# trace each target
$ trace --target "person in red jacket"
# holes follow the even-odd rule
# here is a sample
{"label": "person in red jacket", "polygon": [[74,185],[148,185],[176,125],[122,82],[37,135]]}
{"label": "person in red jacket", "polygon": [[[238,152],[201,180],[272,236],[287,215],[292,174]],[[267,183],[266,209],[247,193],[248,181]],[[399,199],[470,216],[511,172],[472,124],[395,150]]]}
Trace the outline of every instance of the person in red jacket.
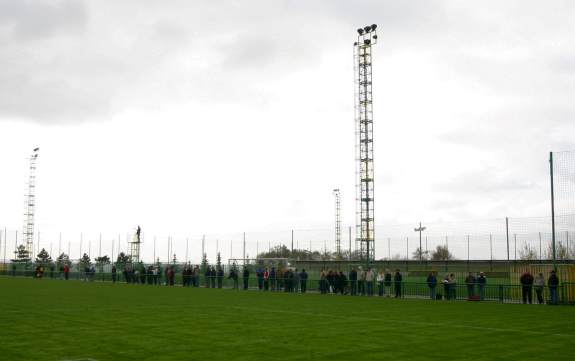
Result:
{"label": "person in red jacket", "polygon": [[65,280],[68,280],[69,278],[69,273],[70,269],[68,264],[67,263],[64,267],[64,276]]}

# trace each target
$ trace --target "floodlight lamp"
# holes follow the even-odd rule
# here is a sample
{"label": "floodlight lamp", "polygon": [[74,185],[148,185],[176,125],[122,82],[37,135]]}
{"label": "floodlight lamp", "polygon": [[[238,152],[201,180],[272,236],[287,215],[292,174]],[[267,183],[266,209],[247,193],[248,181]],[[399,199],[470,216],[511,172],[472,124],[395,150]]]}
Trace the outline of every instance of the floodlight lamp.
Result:
{"label": "floodlight lamp", "polygon": [[377,40],[377,38],[378,38],[376,34],[374,36],[373,34],[373,39]]}
{"label": "floodlight lamp", "polygon": [[365,45],[369,45],[371,41],[369,40],[371,39],[365,39],[364,42]]}
{"label": "floodlight lamp", "polygon": [[364,31],[367,33],[371,31],[371,27],[370,26],[366,26],[365,28],[364,26]]}
{"label": "floodlight lamp", "polygon": [[32,150],[35,152],[39,151],[39,147],[35,148]]}
{"label": "floodlight lamp", "polygon": [[372,32],[373,31],[377,28],[377,24],[372,24],[371,27]]}
{"label": "floodlight lamp", "polygon": [[357,30],[357,31],[359,35],[363,35],[364,31],[364,29],[360,28],[358,29]]}
{"label": "floodlight lamp", "polygon": [[357,46],[358,44],[358,42],[354,42],[354,46]]}

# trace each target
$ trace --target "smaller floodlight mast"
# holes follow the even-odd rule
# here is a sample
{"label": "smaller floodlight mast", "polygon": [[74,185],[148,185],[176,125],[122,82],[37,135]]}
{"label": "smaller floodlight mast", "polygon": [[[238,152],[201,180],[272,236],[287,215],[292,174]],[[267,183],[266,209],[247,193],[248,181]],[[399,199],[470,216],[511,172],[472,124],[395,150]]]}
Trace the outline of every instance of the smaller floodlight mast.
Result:
{"label": "smaller floodlight mast", "polygon": [[368,267],[375,258],[374,203],[374,174],[373,151],[373,110],[372,87],[372,46],[377,43],[376,24],[357,29],[358,36],[354,46],[355,89],[356,155],[356,239],[361,245],[361,259]]}
{"label": "smaller floodlight mast", "polygon": [[339,260],[341,257],[341,212],[340,189],[334,189],[333,192],[335,199],[335,236],[336,254]]}
{"label": "smaller floodlight mast", "polygon": [[33,151],[29,159],[29,168],[28,191],[25,196],[24,213],[23,236],[23,243],[24,241],[28,253],[28,257],[32,259],[34,256],[34,237],[35,215],[35,210],[36,200],[35,196],[36,180],[36,167],[39,150],[37,146]]}
{"label": "smaller floodlight mast", "polygon": [[422,246],[422,232],[426,230],[426,229],[427,228],[422,226],[421,221],[419,224],[419,228],[414,228],[415,233],[416,232],[419,232],[419,253],[420,263],[422,260],[423,253]]}

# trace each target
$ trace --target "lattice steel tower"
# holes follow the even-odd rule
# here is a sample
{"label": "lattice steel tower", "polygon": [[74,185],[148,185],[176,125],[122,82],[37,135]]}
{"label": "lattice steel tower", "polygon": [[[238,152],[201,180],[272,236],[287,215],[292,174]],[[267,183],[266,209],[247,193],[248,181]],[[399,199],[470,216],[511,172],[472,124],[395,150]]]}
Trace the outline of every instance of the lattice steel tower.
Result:
{"label": "lattice steel tower", "polygon": [[130,259],[133,264],[136,264],[140,262],[140,246],[142,242],[141,241],[141,227],[137,226],[136,232],[134,234],[132,238],[132,241],[128,242],[129,244],[129,253]]}
{"label": "lattice steel tower", "polygon": [[335,199],[335,236],[336,254],[338,258],[341,258],[341,210],[340,193],[340,189],[334,189],[333,192]]}
{"label": "lattice steel tower", "polygon": [[377,44],[376,24],[357,29],[358,35],[357,40],[354,44],[355,96],[356,147],[356,241],[360,241],[361,259],[368,267],[375,257],[374,208],[374,174],[373,151],[373,111],[372,88],[372,45]]}
{"label": "lattice steel tower", "polygon": [[24,207],[23,241],[25,242],[27,252],[30,259],[34,259],[34,236],[35,216],[36,194],[35,196],[36,182],[36,167],[39,149],[40,148],[35,148],[29,159],[29,170],[28,191],[25,196]]}

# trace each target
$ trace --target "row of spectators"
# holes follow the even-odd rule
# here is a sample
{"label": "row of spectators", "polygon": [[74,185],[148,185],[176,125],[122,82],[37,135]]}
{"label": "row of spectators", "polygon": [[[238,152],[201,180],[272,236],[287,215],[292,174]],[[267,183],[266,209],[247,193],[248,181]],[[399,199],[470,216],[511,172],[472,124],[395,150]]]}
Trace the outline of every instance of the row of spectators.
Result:
{"label": "row of spectators", "polygon": [[[389,297],[393,295],[397,298],[402,296],[402,274],[398,268],[393,274],[387,269],[377,272],[371,268],[363,269],[359,267],[352,269],[347,275],[341,271],[321,269],[319,280],[319,290],[321,294],[364,295],[371,296],[376,295]],[[268,268],[258,267],[255,272],[258,290],[263,291],[306,292],[308,287],[308,273],[304,270],[290,269],[278,270],[274,267]],[[157,285],[163,284],[171,286],[175,284],[176,272],[174,266],[168,266],[162,271],[159,265],[135,267],[126,264],[122,272],[126,283]],[[426,280],[430,299],[457,299],[457,280],[453,273],[447,274],[440,282],[435,272],[430,272]],[[535,276],[525,271],[520,278],[523,303],[532,303],[534,289],[539,304],[544,303],[543,293],[546,283],[543,273],[539,273]],[[487,282],[484,271],[477,274],[470,272],[464,281],[468,300],[484,300]],[[209,288],[222,288],[225,276],[224,271],[221,267],[207,266],[204,272],[204,287]],[[200,287],[201,270],[199,266],[185,265],[181,272],[181,282],[184,287]],[[555,272],[551,270],[547,283],[551,304],[557,304],[559,280]],[[234,289],[239,289],[240,273],[234,266],[229,273],[227,279],[232,279]],[[96,268],[87,266],[83,271],[83,279],[87,281],[95,280]],[[249,289],[250,271],[248,267],[244,267],[241,277],[243,281],[243,289]],[[60,278],[69,279],[70,266],[65,265],[60,270]],[[37,266],[34,274],[38,279],[44,275],[44,267]],[[116,265],[112,265],[112,280],[115,284],[118,280]],[[439,285],[443,285],[443,295],[438,291]]]}

